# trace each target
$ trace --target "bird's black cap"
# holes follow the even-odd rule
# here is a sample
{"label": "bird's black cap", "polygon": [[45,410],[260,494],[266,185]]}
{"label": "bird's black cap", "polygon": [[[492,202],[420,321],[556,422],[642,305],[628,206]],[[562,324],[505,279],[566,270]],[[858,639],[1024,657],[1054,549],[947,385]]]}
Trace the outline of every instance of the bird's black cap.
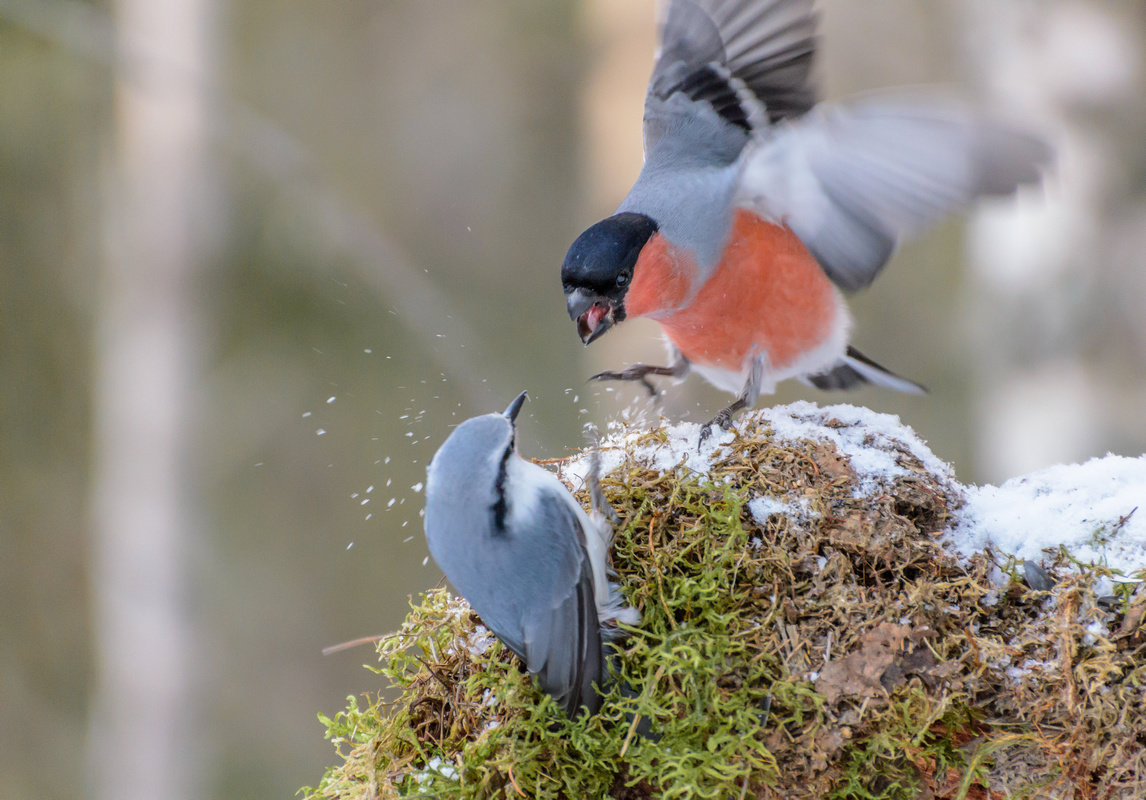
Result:
{"label": "bird's black cap", "polygon": [[658,224],[646,215],[624,211],[592,225],[576,239],[569,249],[562,267],[562,280],[566,295],[576,289],[586,289],[599,296],[620,299],[632,275],[633,268],[644,245],[658,230]]}

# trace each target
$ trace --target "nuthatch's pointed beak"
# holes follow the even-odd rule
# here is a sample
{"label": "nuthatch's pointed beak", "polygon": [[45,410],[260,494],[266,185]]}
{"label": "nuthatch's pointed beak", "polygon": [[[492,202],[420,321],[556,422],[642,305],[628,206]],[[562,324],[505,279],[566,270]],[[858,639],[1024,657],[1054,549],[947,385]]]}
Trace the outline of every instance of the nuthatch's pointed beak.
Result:
{"label": "nuthatch's pointed beak", "polygon": [[523,404],[527,397],[527,392],[524,391],[516,397],[505,410],[504,415],[511,423],[515,423],[517,417]]}

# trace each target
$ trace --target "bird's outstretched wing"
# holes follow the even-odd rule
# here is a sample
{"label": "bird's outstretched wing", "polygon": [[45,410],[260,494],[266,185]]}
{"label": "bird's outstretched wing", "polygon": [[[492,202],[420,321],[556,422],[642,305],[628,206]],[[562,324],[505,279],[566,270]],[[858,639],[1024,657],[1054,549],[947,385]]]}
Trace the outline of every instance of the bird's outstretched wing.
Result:
{"label": "bird's outstretched wing", "polygon": [[879,93],[845,105],[821,106],[803,117],[776,126],[746,150],[735,202],[791,229],[810,250],[833,281],[846,290],[862,289],[872,282],[900,240],[917,233],[949,213],[969,205],[976,197],[1010,194],[1020,185],[1038,180],[1051,152],[1041,140],[975,114],[955,103],[912,93]]}
{"label": "bird's outstretched wing", "polygon": [[815,19],[812,0],[670,0],[663,9],[660,28],[659,47],[646,99],[645,128],[645,148],[647,154],[664,133],[679,126],[673,115],[688,113],[685,106],[665,103],[678,93],[711,107],[726,123],[745,130],[806,113],[814,104],[817,96],[809,74],[815,47]]}

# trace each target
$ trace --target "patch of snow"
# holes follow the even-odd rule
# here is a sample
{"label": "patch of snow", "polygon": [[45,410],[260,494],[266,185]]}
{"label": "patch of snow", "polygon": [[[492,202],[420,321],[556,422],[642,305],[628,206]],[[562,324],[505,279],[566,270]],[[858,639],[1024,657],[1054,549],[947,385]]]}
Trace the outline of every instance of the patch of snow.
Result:
{"label": "patch of snow", "polygon": [[1146,569],[1146,456],[1132,458],[1110,455],[1080,464],[1058,465],[1010,480],[999,486],[966,487],[966,502],[945,541],[960,553],[968,556],[988,546],[1021,559],[1042,560],[1044,552],[1063,546],[1080,562],[1098,564],[1129,574]]}
{"label": "patch of snow", "polygon": [[[990,547],[1021,560],[1043,561],[1045,551],[1065,547],[1078,561],[1106,566],[1127,575],[1146,570],[1146,455],[1134,459],[1111,455],[1082,464],[1054,466],[995,486],[963,486],[957,482],[950,466],[935,456],[924,442],[895,416],[845,404],[821,407],[804,400],[787,405],[750,411],[733,423],[739,429],[753,419],[769,427],[779,443],[808,439],[830,443],[849,463],[857,478],[857,497],[880,491],[890,482],[912,471],[901,463],[904,452],[914,457],[953,494],[965,500],[943,541],[965,558]],[[646,437],[647,427],[632,415],[623,415],[623,420],[612,422],[600,444],[601,473],[611,472],[629,460],[663,472],[686,470],[704,475],[724,453],[736,434],[716,429],[705,443],[699,443],[700,425],[693,423],[664,424],[662,437]],[[790,501],[761,496],[749,502],[749,510],[761,524],[773,513],[807,518],[810,510],[796,498]],[[583,487],[590,460],[583,455],[560,466],[561,477]],[[1000,586],[1010,579],[996,565],[991,578]],[[998,602],[991,595],[983,603]]]}
{"label": "patch of snow", "polygon": [[773,514],[782,515],[790,515],[792,511],[792,507],[787,503],[771,497],[763,496],[753,499],[748,503],[748,507],[756,521],[762,525],[766,523],[767,519]]}
{"label": "patch of snow", "polygon": [[[895,478],[908,474],[909,470],[898,463],[899,451],[909,452],[929,471],[947,483],[955,483],[950,466],[936,457],[922,440],[895,416],[845,404],[820,407],[811,402],[801,401],[792,404],[748,411],[734,423],[734,429],[742,427],[751,420],[757,420],[771,428],[778,442],[790,442],[807,439],[830,443],[849,461],[858,478],[857,495],[867,494]],[[610,422],[609,433],[601,442],[601,468],[604,473],[610,472],[629,458],[651,468],[666,472],[682,468],[700,474],[708,474],[714,461],[724,455],[724,448],[735,439],[735,432],[715,429],[705,442],[698,441],[702,425],[688,422],[667,425],[662,429],[666,438],[636,443],[636,439],[646,431],[635,421]],[[588,459],[578,458],[565,465],[561,473],[576,484],[584,481]]]}
{"label": "patch of snow", "polygon": [[1110,632],[1106,625],[1102,622],[1098,620],[1094,620],[1086,625],[1083,640],[1083,644],[1088,646],[1092,645],[1101,638],[1109,638]]}
{"label": "patch of snow", "polygon": [[790,517],[797,520],[805,520],[814,516],[814,512],[809,509],[805,498],[800,498],[794,502],[786,502],[769,496],[760,496],[749,501],[748,508],[756,521],[762,526],[766,524],[769,517],[775,514]]}
{"label": "patch of snow", "polygon": [[1017,686],[1021,683],[1021,679],[1031,673],[1031,669],[1011,666],[1006,668],[1005,673],[1007,677],[1011,679],[1013,685]]}
{"label": "patch of snow", "polygon": [[954,476],[950,466],[936,457],[914,431],[896,416],[872,411],[866,408],[843,404],[821,407],[807,400],[754,412],[772,428],[778,441],[808,439],[829,442],[842,454],[847,456],[859,480],[858,494],[868,494],[881,484],[910,473],[898,461],[898,450],[907,450],[930,472],[944,482],[953,483]]}
{"label": "patch of snow", "polygon": [[472,633],[464,643],[466,649],[472,656],[479,656],[485,653],[494,642],[495,638],[488,628],[482,625],[477,625]]}
{"label": "patch of snow", "polygon": [[[708,474],[713,463],[723,452],[723,447],[734,440],[734,433],[715,428],[704,442],[700,441],[701,424],[686,422],[666,425],[661,429],[666,436],[662,439],[651,439],[639,444],[635,441],[647,431],[633,423],[613,421],[609,425],[609,434],[602,438],[600,445],[600,467],[602,474],[607,474],[623,464],[629,458],[652,469],[665,473],[681,469],[700,474]],[[561,475],[576,485],[583,485],[588,472],[589,460],[583,456],[564,464]]]}
{"label": "patch of snow", "polygon": [[425,770],[413,774],[415,782],[420,785],[426,781],[438,777],[444,778],[451,781],[457,780],[458,774],[456,768],[450,763],[438,756],[434,756],[427,762]]}

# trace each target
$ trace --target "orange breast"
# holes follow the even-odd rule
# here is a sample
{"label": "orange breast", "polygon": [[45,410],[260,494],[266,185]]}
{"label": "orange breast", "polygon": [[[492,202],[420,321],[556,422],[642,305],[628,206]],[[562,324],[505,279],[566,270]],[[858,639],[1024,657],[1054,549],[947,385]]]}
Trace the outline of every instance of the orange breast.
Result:
{"label": "orange breast", "polygon": [[737,211],[729,241],[712,276],[683,308],[691,292],[690,278],[697,273],[691,255],[673,247],[658,234],[642,250],[625,303],[628,316],[647,316],[657,320],[676,347],[691,361],[736,370],[741,368],[748,356],[766,352],[773,366],[785,366],[829,337],[837,312],[835,289],[809,251],[789,229],[768,223],[748,211]]}

